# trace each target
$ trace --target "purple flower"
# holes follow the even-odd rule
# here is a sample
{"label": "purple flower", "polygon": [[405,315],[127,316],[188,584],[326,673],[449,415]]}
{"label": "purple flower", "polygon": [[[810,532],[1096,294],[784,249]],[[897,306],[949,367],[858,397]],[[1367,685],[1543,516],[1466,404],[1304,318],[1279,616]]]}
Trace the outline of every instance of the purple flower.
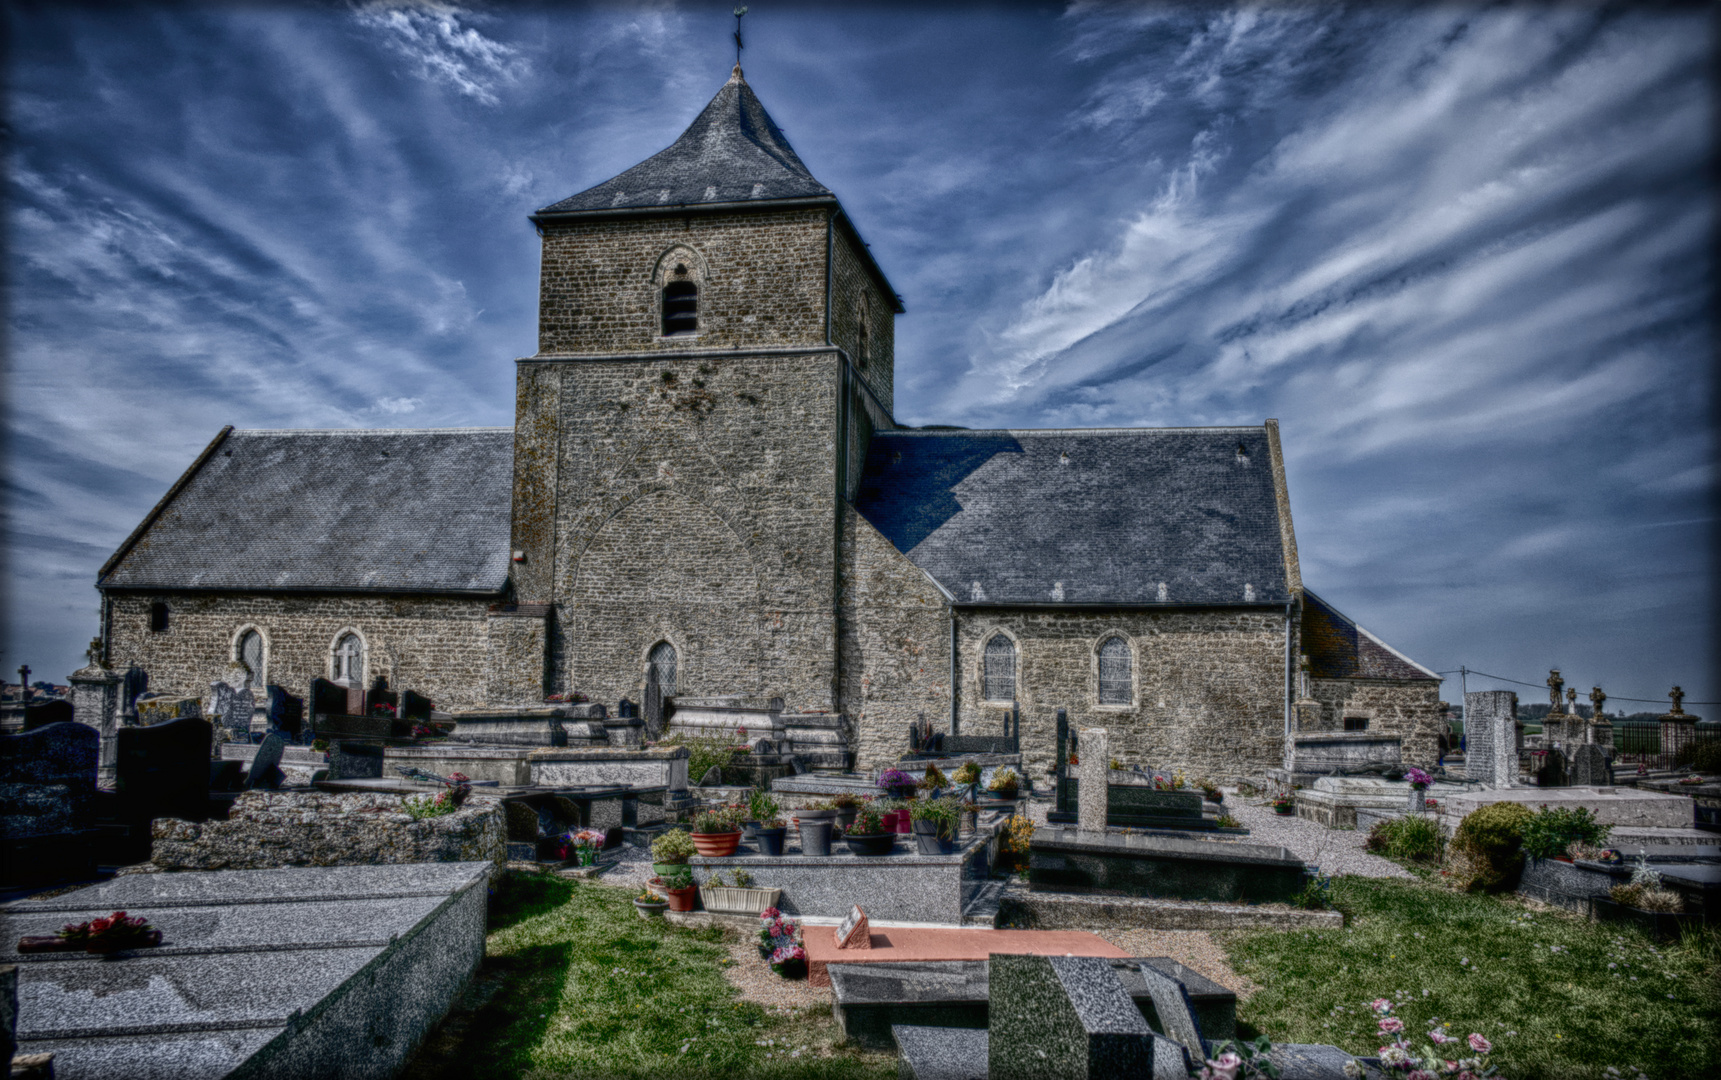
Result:
{"label": "purple flower", "polygon": [[1432,777],[1426,772],[1418,768],[1413,767],[1407,771],[1406,778],[1412,785],[1421,786],[1426,786],[1432,782]]}

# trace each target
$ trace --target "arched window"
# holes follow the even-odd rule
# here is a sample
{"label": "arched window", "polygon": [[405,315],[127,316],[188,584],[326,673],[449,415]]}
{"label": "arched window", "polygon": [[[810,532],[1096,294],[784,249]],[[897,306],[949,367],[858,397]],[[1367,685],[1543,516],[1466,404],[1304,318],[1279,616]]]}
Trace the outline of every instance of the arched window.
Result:
{"label": "arched window", "polygon": [[673,645],[666,641],[658,643],[651,651],[649,661],[650,665],[649,680],[654,680],[662,695],[666,697],[673,697],[677,692],[677,654]]}
{"label": "arched window", "polygon": [[169,608],[166,602],[156,602],[151,604],[150,611],[150,631],[155,632],[165,632],[169,626]]}
{"label": "arched window", "polygon": [[364,674],[364,652],[362,639],[356,633],[347,633],[340,638],[334,650],[333,681],[340,685],[350,687],[362,687]]}
{"label": "arched window", "polygon": [[1127,642],[1121,637],[1113,636],[1102,642],[1099,652],[1098,700],[1100,704],[1127,705],[1132,702],[1132,656]]}
{"label": "arched window", "polygon": [[986,644],[984,654],[984,698],[989,701],[1013,701],[1016,696],[1016,644],[1006,635],[1000,633],[993,636]]}
{"label": "arched window", "polygon": [[[698,285],[682,276],[666,282],[662,295],[662,332],[665,336],[697,333],[698,328]],[[677,273],[685,276],[686,268],[677,266]]]}
{"label": "arched window", "polygon": [[247,672],[246,688],[254,691],[261,691],[264,686],[264,643],[261,635],[255,630],[247,630],[240,639],[237,648],[239,662]]}

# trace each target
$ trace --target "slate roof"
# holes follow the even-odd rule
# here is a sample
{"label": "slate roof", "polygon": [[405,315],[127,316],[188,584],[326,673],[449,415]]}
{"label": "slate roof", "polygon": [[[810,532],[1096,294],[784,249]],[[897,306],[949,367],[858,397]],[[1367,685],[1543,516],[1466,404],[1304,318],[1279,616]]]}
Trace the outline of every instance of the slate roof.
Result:
{"label": "slate roof", "polygon": [[1226,428],[879,432],[872,439],[856,503],[859,513],[960,603],[1017,604],[1157,604],[1159,582],[1166,582],[1168,605],[1284,605],[1289,600],[1266,428]]}
{"label": "slate roof", "polygon": [[1436,673],[1402,655],[1314,594],[1305,589],[1302,628],[1302,650],[1310,659],[1310,675],[1317,678],[1441,681]]}
{"label": "slate roof", "polygon": [[234,430],[209,450],[101,572],[100,588],[463,592],[500,593],[509,569],[513,432],[510,428],[427,430]]}
{"label": "slate roof", "polygon": [[836,200],[834,194],[812,176],[736,68],[734,74],[673,145],[612,179],[540,210],[541,214],[722,203],[814,199]]}

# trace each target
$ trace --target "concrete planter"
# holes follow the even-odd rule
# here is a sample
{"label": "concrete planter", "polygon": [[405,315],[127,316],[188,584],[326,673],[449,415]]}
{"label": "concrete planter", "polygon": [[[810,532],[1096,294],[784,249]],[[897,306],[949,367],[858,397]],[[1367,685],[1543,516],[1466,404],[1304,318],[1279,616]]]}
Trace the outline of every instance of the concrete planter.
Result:
{"label": "concrete planter", "polygon": [[699,890],[701,901],[707,911],[718,914],[733,914],[757,916],[768,908],[776,906],[782,894],[781,888],[747,888],[702,886]]}

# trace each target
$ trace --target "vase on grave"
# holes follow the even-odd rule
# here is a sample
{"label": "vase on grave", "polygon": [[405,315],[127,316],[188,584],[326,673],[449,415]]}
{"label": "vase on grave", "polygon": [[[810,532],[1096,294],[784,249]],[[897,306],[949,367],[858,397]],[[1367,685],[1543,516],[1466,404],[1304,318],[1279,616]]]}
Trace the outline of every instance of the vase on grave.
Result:
{"label": "vase on grave", "polygon": [[829,856],[834,821],[829,818],[802,818],[798,827],[803,856]]}
{"label": "vase on grave", "polygon": [[761,855],[781,856],[783,852],[786,833],[786,826],[779,825],[772,827],[759,826],[755,831],[754,838]]}

